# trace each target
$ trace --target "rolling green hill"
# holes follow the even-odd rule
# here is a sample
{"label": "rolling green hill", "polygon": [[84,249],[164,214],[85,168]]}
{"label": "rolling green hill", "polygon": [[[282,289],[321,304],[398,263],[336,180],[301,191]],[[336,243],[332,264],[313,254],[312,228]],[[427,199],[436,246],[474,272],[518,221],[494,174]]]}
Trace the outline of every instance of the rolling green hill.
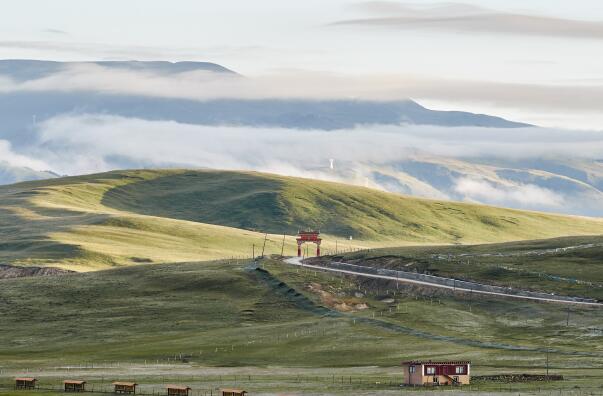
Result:
{"label": "rolling green hill", "polygon": [[[550,345],[551,372],[574,376],[566,387],[584,383],[603,384],[599,368],[603,361],[602,320],[599,308],[573,307],[570,322],[566,325],[566,306],[484,297],[433,293],[402,285],[399,289],[386,282],[368,282],[305,270],[266,260],[260,270],[243,261],[144,265],[53,277],[0,280],[0,334],[0,358],[4,371],[14,367],[48,369],[91,361],[101,367],[79,375],[102,375],[103,362],[123,362],[125,373],[129,362],[144,366],[148,362],[165,364],[179,355],[194,366],[291,368],[310,367],[396,367],[402,359],[469,359],[473,361],[475,374],[507,372],[527,372],[542,373],[545,348]],[[144,374],[144,369],[131,371],[135,380]],[[246,385],[261,390],[262,383]]]}
{"label": "rolling green hill", "polygon": [[[32,182],[0,187],[0,262],[23,265],[58,266],[79,271],[150,262],[181,262],[251,255],[252,245],[262,246],[265,232],[270,233],[265,253],[280,253],[283,232],[291,236],[303,227],[320,228],[325,235],[324,248],[331,249],[336,241],[353,237],[353,244],[346,241],[346,247],[398,246],[408,244],[435,244],[496,242],[573,235],[603,234],[603,220],[569,217],[468,204],[418,199],[349,185],[251,172],[168,170],[133,170]],[[285,254],[295,254],[294,239],[290,236],[285,239]]]}
{"label": "rolling green hill", "polygon": [[102,201],[105,206],[136,213],[218,224],[239,228],[264,230],[273,233],[290,232],[303,227],[317,228],[330,235],[373,241],[388,241],[398,243],[443,243],[490,242],[578,234],[603,234],[603,221],[490,207],[479,205],[420,199],[337,183],[249,172],[191,171],[173,171],[163,176],[118,186],[105,194]]}
{"label": "rolling green hill", "polygon": [[[126,362],[147,368],[147,361],[159,364],[188,361],[196,371],[199,367],[282,367],[295,374],[299,368],[371,366],[373,371],[397,366],[402,359],[471,359],[477,375],[504,372],[542,373],[545,353],[552,361],[552,372],[566,375],[565,387],[603,385],[599,367],[603,364],[601,308],[572,306],[569,320],[566,306],[479,296],[332,275],[286,265],[271,259],[262,260],[260,270],[246,260],[199,261],[234,256],[250,256],[250,246],[263,244],[264,230],[268,231],[267,253],[280,253],[283,231],[292,234],[300,227],[320,227],[325,233],[325,250],[332,250],[335,242],[353,234],[355,246],[388,247],[354,254],[396,257],[413,254],[418,266],[432,254],[481,254],[493,251],[511,252],[597,241],[599,237],[575,237],[560,241],[529,241],[481,246],[395,247],[406,244],[489,242],[547,236],[601,234],[603,226],[600,220],[558,216],[465,204],[415,199],[347,185],[249,172],[196,171],[180,170],[158,171],[138,170],[24,183],[0,188],[0,261],[14,264],[64,267],[86,273],[0,280],[0,356],[3,372],[16,373],[24,367],[42,371],[84,362]],[[598,253],[571,263],[583,270],[580,280],[595,269]],[[277,393],[299,391],[300,381],[284,386],[282,377],[265,380],[278,385]],[[265,390],[265,382],[250,379],[238,383],[257,392]],[[331,381],[314,379],[315,384],[304,383],[310,395]],[[457,262],[445,262],[436,268],[444,273],[458,267]],[[560,275],[569,262],[557,261],[550,273]],[[552,286],[549,281],[517,277],[547,289]],[[488,271],[476,266],[474,273],[464,267],[469,276],[487,276]],[[293,236],[285,237],[285,252],[294,253]],[[365,386],[387,386],[365,374]],[[104,382],[105,372],[99,369],[93,381]],[[486,384],[477,389],[496,390],[495,385]],[[156,385],[160,380],[156,377],[142,380]],[[177,383],[192,380],[181,377],[172,380]],[[363,386],[349,383],[350,390]],[[552,390],[557,384],[542,384]],[[523,391],[535,385],[521,385]]]}

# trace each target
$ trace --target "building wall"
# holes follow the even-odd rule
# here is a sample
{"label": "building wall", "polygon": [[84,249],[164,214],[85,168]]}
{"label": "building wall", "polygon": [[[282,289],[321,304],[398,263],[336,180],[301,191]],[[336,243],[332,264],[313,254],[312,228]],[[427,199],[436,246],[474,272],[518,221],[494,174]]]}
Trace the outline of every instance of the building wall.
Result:
{"label": "building wall", "polygon": [[453,385],[453,379],[451,378],[458,377],[459,383],[463,385],[468,385],[470,382],[470,375],[452,375],[448,376],[440,375],[435,376],[431,375],[429,376],[422,376],[421,384],[430,385],[435,384],[433,380],[436,376],[438,379],[438,385]]}
{"label": "building wall", "polygon": [[415,373],[410,373],[410,365],[403,365],[404,375],[404,384],[413,385],[423,385],[423,377],[422,373],[423,368],[422,365],[415,365]]}
{"label": "building wall", "polygon": [[437,370],[435,375],[425,375],[425,365],[415,365],[415,372],[410,374],[410,365],[403,365],[404,380],[404,384],[411,385],[434,385],[434,377],[438,378],[437,384],[444,385],[452,385],[454,377],[458,377],[458,382],[463,385],[467,385],[470,384],[470,365],[465,365],[466,374],[452,374],[446,375],[442,374],[442,370]]}

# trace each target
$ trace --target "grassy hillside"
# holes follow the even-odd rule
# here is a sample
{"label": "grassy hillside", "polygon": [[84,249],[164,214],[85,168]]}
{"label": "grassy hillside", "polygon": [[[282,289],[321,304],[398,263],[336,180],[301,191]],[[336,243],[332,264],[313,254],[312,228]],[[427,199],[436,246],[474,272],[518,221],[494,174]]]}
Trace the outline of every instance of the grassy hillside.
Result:
{"label": "grassy hillside", "polygon": [[[117,185],[139,181],[139,175],[154,176],[153,172],[133,172],[132,174],[116,173],[24,183],[0,188],[0,261],[16,265],[54,266],[79,271],[95,270],[116,266],[155,262],[179,262],[195,260],[207,260],[230,257],[251,257],[253,244],[258,255],[264,241],[264,234],[227,227],[125,212],[106,207],[101,202],[104,194]],[[281,252],[282,235],[269,235],[266,245],[266,253]],[[288,237],[285,243],[285,251],[291,255],[295,251],[293,238]]]}
{"label": "grassy hillside", "polygon": [[[150,262],[178,262],[215,259],[236,256],[250,257],[253,243],[259,248],[263,243],[263,232],[271,232],[265,253],[281,253],[282,232],[292,236],[301,227],[319,228],[326,234],[323,248],[328,249],[352,235],[354,239],[345,246],[392,246],[410,244],[492,242],[571,235],[603,234],[603,220],[568,217],[466,204],[417,199],[348,185],[250,172],[166,170],[113,171],[101,174],[24,183],[0,187],[0,261],[20,265],[58,266],[76,270],[87,270]],[[288,236],[285,245],[285,254],[295,254],[294,239]]]}
{"label": "grassy hillside", "polygon": [[394,367],[402,360],[417,358],[445,359],[450,357],[474,360],[475,374],[493,372],[542,372],[545,347],[551,349],[550,358],[553,372],[583,368],[582,375],[603,363],[603,320],[598,309],[575,307],[568,327],[565,308],[552,304],[498,300],[475,295],[470,304],[465,296],[416,294],[416,290],[392,287],[386,283],[366,283],[266,261],[262,272],[243,262],[226,262],[147,265],[55,277],[0,280],[0,334],[0,359],[5,370],[12,367],[54,367],[85,362],[166,362],[176,356],[198,365],[244,367],[251,366],[324,367],[369,366]]}
{"label": "grassy hillside", "polygon": [[603,221],[582,219],[476,205],[419,199],[343,184],[249,172],[193,171],[172,171],[165,175],[119,186],[105,193],[102,203],[109,207],[138,213],[218,224],[239,228],[264,230],[275,233],[294,230],[300,227],[320,228],[323,232],[341,237],[352,236],[357,239],[368,240],[423,243],[488,242],[579,234],[603,234]]}
{"label": "grassy hillside", "polygon": [[[573,237],[491,244],[455,246],[405,247],[388,248],[342,254],[338,255],[348,262],[377,267],[419,272],[460,279],[473,280],[484,283],[567,295],[588,297],[603,300],[603,236]],[[331,257],[323,257],[322,260],[331,260]]]}

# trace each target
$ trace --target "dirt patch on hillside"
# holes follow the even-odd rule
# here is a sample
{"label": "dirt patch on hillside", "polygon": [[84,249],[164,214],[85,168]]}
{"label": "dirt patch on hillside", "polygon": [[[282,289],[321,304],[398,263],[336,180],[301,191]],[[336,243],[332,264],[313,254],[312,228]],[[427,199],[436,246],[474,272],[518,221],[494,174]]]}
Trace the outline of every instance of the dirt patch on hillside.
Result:
{"label": "dirt patch on hillside", "polygon": [[321,284],[314,282],[306,285],[306,290],[318,295],[319,295],[322,303],[327,306],[341,312],[354,312],[364,310],[369,308],[368,305],[357,298],[336,296],[333,292],[326,291]]}
{"label": "dirt patch on hillside", "polygon": [[0,264],[0,279],[6,279],[27,277],[40,276],[52,276],[63,275],[73,273],[73,271],[66,270],[58,268],[50,267],[23,267]]}

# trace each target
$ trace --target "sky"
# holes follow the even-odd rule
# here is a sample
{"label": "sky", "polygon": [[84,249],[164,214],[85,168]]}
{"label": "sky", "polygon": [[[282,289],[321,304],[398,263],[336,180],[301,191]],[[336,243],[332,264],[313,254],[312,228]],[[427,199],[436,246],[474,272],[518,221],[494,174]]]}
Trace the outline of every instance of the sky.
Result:
{"label": "sky", "polygon": [[[25,120],[25,144],[0,139],[0,163],[66,174],[78,174],[122,168],[184,166],[255,170],[318,178],[335,177],[323,169],[331,158],[343,166],[337,180],[365,185],[374,169],[415,158],[435,159],[463,173],[449,190],[433,190],[420,183],[412,186],[416,195],[474,201],[521,208],[600,215],[600,191],[585,183],[569,184],[562,178],[551,184],[546,166],[533,183],[506,179],[480,165],[484,158],[509,167],[554,162],[553,171],[568,162],[597,183],[603,180],[603,6],[602,0],[420,0],[396,1],[321,0],[0,0],[0,59],[37,59],[61,61],[127,60],[202,61],[220,64],[243,76],[197,71],[176,74],[104,67],[92,64],[75,64],[31,81],[0,74],[0,95],[54,93],[94,93],[202,101],[223,98],[250,99],[314,99],[415,100],[429,108],[490,114],[542,127],[513,129],[481,128],[449,128],[409,125],[359,125],[343,130],[330,131],[233,125],[215,126],[182,124],[172,120],[126,118],[110,114],[65,113],[52,118]],[[309,140],[307,145],[298,144],[301,136]]]}
{"label": "sky", "polygon": [[393,80],[401,93],[433,108],[483,112],[544,126],[603,130],[603,50],[603,3],[599,0],[489,0],[453,2],[418,0],[411,2],[328,0],[285,1],[279,0],[234,1],[178,0],[2,0],[0,19],[0,57],[73,61],[78,60],[195,60],[219,63],[249,77],[264,77],[277,73],[290,75],[292,80],[305,73],[322,73],[367,84],[379,77]]}

